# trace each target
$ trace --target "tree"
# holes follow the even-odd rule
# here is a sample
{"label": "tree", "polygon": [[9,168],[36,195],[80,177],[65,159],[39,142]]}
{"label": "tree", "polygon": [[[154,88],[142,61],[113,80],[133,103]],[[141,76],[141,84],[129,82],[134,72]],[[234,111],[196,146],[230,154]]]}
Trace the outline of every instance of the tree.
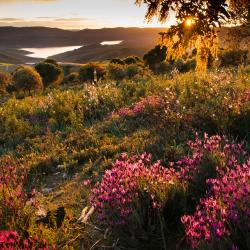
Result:
{"label": "tree", "polygon": [[6,91],[6,89],[11,80],[11,77],[9,73],[2,71],[0,71],[0,94],[3,93],[7,92]]}
{"label": "tree", "polygon": [[57,66],[59,66],[58,62],[57,61],[53,59],[48,58],[44,60],[44,63],[48,63],[53,64]]}
{"label": "tree", "polygon": [[167,50],[166,46],[162,46],[158,45],[157,46],[148,52],[144,55],[143,60],[146,66],[149,66],[150,69],[154,71],[155,71],[156,67],[161,63],[165,61],[166,57]]}
{"label": "tree", "polygon": [[154,16],[158,17],[160,22],[166,22],[169,16],[170,12],[174,12],[176,18],[177,24],[173,26],[166,32],[161,34],[162,43],[168,45],[168,55],[167,59],[174,56],[174,59],[182,56],[186,51],[186,47],[196,47],[197,51],[196,59],[197,63],[197,69],[202,70],[207,67],[208,62],[208,58],[210,54],[215,58],[218,56],[218,39],[215,28],[219,27],[223,24],[232,22],[243,23],[250,21],[250,0],[233,0],[229,1],[225,0],[196,0],[180,1],[174,0],[170,1],[164,0],[135,0],[136,4],[146,3],[147,7],[146,19],[151,20]]}
{"label": "tree", "polygon": [[45,61],[46,62],[38,63],[35,67],[35,68],[42,78],[44,86],[45,87],[51,86],[54,85],[59,85],[63,79],[63,69],[58,65],[53,64],[55,63],[48,63]]}
{"label": "tree", "polygon": [[80,68],[79,73],[79,77],[81,82],[90,82],[94,81],[94,73],[96,69],[97,79],[98,80],[104,77],[106,73],[106,69],[105,68],[102,64],[94,63],[89,63]]}
{"label": "tree", "polygon": [[18,91],[25,91],[23,92],[29,91],[29,94],[33,89],[35,93],[35,91],[43,88],[42,78],[34,68],[27,66],[20,66],[22,67],[18,67],[13,73],[13,78],[14,88]]}

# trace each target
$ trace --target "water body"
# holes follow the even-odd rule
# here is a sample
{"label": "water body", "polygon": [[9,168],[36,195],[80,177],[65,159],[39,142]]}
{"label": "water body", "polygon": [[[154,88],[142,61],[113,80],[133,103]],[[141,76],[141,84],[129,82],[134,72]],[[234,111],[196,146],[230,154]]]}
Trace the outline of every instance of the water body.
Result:
{"label": "water body", "polygon": [[104,41],[99,44],[104,45],[117,45],[121,43],[122,42],[124,41],[120,40],[117,40],[119,41]]}
{"label": "water body", "polygon": [[29,54],[28,52],[26,56],[30,57],[39,58],[45,58],[62,53],[75,50],[80,48],[83,46],[67,46],[63,47],[55,47],[37,48],[23,48],[20,50],[24,50],[30,52]]}

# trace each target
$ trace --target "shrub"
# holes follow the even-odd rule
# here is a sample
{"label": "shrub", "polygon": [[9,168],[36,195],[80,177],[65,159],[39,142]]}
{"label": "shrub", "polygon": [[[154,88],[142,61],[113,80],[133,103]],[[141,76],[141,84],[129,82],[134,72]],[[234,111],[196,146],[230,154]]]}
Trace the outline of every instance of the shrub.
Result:
{"label": "shrub", "polygon": [[1,93],[5,93],[7,88],[8,84],[10,84],[11,78],[10,74],[6,72],[0,71],[0,93],[3,92]]}
{"label": "shrub", "polygon": [[194,215],[182,217],[182,222],[184,223],[187,237],[191,243],[193,248],[197,248],[203,245],[208,245],[212,249],[222,249],[220,246],[224,247],[223,249],[229,249],[231,247],[235,246],[240,247],[237,249],[249,249],[250,245],[249,241],[250,221],[249,223],[250,205],[249,197],[250,195],[250,160],[241,165],[237,165],[233,170],[229,165],[226,172],[221,171],[219,177],[214,179],[208,179],[207,182],[212,187],[208,197],[201,200],[195,211]]}
{"label": "shrub", "polygon": [[73,72],[71,73],[65,77],[63,83],[68,85],[69,84],[78,84],[80,83],[79,74],[78,72]]}
{"label": "shrub", "polygon": [[237,66],[242,65],[240,64],[245,64],[247,60],[248,51],[246,50],[232,50],[224,53],[220,56],[221,64],[220,62],[220,67]]}
{"label": "shrub", "polygon": [[32,67],[26,66],[22,66],[18,68],[13,72],[13,78],[14,88],[18,91],[25,91],[23,92],[34,90],[35,93],[35,91],[43,88],[43,85],[42,80],[40,76]]}
{"label": "shrub", "polygon": [[58,62],[56,60],[52,59],[48,59],[50,58],[46,59],[45,58],[44,63],[47,63],[54,64],[55,66],[59,66]]}
{"label": "shrub", "polygon": [[98,182],[92,190],[91,203],[96,208],[99,215],[99,220],[104,223],[112,227],[114,227],[126,224],[130,221],[130,217],[139,210],[147,204],[147,200],[150,200],[149,206],[153,208],[162,210],[166,205],[169,199],[175,195],[175,192],[184,192],[185,186],[180,183],[174,170],[165,168],[161,166],[159,161],[156,163],[151,163],[151,155],[143,154],[140,156],[133,156],[129,158],[126,154],[123,154],[121,160],[117,160],[112,169],[105,172],[101,183]]}
{"label": "shrub", "polygon": [[103,79],[106,73],[105,67],[101,64],[95,63],[89,63],[80,68],[79,73],[79,77],[81,82],[90,82],[94,81],[94,73],[96,69],[97,79],[98,80]]}
{"label": "shrub", "polygon": [[137,62],[141,62],[140,61],[139,57],[135,56],[130,56],[128,57],[123,60],[125,64],[129,65],[132,64],[136,64]]}
{"label": "shrub", "polygon": [[143,60],[146,66],[149,66],[150,69],[154,71],[158,64],[159,64],[165,61],[166,58],[167,48],[166,46],[162,46],[158,45],[153,49],[148,52],[148,53],[144,55]]}
{"label": "shrub", "polygon": [[3,249],[9,249],[26,250],[33,249],[46,250],[51,249],[53,250],[57,248],[54,246],[50,246],[47,244],[45,239],[43,240],[41,240],[37,237],[39,236],[32,237],[28,237],[23,239],[16,231],[9,230],[7,231],[0,231],[0,248]]}
{"label": "shrub", "polygon": [[114,58],[110,60],[111,65],[112,64],[116,64],[125,65],[125,62],[119,58]]}
{"label": "shrub", "polygon": [[135,77],[141,70],[140,66],[139,66],[135,64],[131,64],[133,65],[128,65],[126,68],[126,74],[129,79],[131,79]]}
{"label": "shrub", "polygon": [[61,67],[60,66],[53,63],[41,62],[43,63],[38,63],[35,67],[35,68],[42,78],[43,82],[45,88],[52,86],[55,86],[60,84],[63,78],[63,71]]}
{"label": "shrub", "polygon": [[19,170],[17,167],[9,166],[2,166],[0,176],[0,228],[4,228],[11,227],[11,228],[22,227],[25,229],[25,226],[28,221],[30,217],[30,214],[32,210],[32,205],[34,208],[36,204],[34,200],[35,190],[30,193],[26,191],[25,183],[27,175],[27,170],[23,168]]}
{"label": "shrub", "polygon": [[126,74],[125,67],[121,65],[117,64],[109,64],[107,68],[107,78],[115,81],[120,81],[126,78]]}

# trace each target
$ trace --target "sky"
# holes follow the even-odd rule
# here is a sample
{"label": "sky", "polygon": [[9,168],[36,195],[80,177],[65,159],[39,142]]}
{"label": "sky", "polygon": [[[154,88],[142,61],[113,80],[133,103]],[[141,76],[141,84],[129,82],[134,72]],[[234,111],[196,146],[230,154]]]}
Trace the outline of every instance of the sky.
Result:
{"label": "sky", "polygon": [[105,27],[150,27],[169,26],[172,20],[169,20],[168,24],[162,25],[155,20],[149,24],[144,19],[146,8],[145,4],[140,7],[135,5],[133,0],[0,0],[0,26],[14,26],[18,27],[27,26],[39,26],[54,27],[66,29],[102,28]]}

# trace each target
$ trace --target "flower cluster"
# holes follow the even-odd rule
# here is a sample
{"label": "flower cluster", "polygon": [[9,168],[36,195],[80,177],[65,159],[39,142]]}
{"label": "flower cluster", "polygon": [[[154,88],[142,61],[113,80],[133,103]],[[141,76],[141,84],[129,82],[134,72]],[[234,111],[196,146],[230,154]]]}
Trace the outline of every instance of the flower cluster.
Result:
{"label": "flower cluster", "polygon": [[211,193],[207,198],[201,199],[200,203],[197,207],[194,215],[186,215],[182,217],[182,221],[185,226],[186,235],[191,243],[193,248],[197,248],[202,241],[210,242],[213,240],[220,240],[229,237],[231,233],[230,228],[234,227],[235,232],[238,228],[240,232],[248,232],[250,228],[250,224],[249,220],[250,216],[250,159],[245,164],[239,165],[234,169],[228,168],[224,174],[220,171],[220,177],[206,181],[211,185]]}
{"label": "flower cluster", "polygon": [[237,165],[239,160],[242,158],[243,160],[246,156],[246,151],[245,151],[242,143],[234,144],[228,143],[227,139],[217,135],[209,137],[207,134],[204,134],[204,140],[199,139],[198,135],[196,133],[196,139],[193,141],[189,141],[188,144],[191,154],[187,156],[185,156],[175,163],[170,163],[170,166],[178,170],[179,176],[182,180],[191,181],[195,175],[199,174],[200,170],[200,166],[205,157],[210,154],[214,157],[219,158],[222,166],[225,165]]}
{"label": "flower cluster", "polygon": [[37,205],[34,199],[35,194],[35,190],[33,190],[28,194],[24,186],[26,174],[26,169],[18,169],[17,167],[9,166],[2,166],[0,176],[0,223],[2,226],[9,225],[18,221],[18,217],[21,211],[25,208],[28,203],[33,206]]}
{"label": "flower cluster", "polygon": [[107,170],[104,175],[101,183],[98,182],[92,190],[91,201],[92,204],[96,209],[99,215],[99,219],[103,222],[105,222],[111,226],[124,224],[129,215],[136,209],[139,199],[141,196],[142,192],[147,194],[151,202],[152,207],[156,208],[160,208],[162,203],[166,200],[169,192],[178,185],[182,185],[178,182],[175,170],[165,168],[160,165],[160,162],[156,162],[155,164],[151,164],[151,155],[145,154],[138,156],[133,156],[129,158],[126,154],[123,154],[121,160],[117,160],[112,169],[113,170]]}
{"label": "flower cluster", "polygon": [[23,250],[38,249],[43,250],[56,249],[55,246],[50,247],[46,242],[46,240],[39,240],[39,238],[37,236],[32,238],[33,237],[30,237],[26,239],[21,239],[21,238],[17,232],[10,230],[8,231],[0,231],[0,249],[13,250],[11,249]]}
{"label": "flower cluster", "polygon": [[164,102],[162,98],[160,96],[152,95],[153,96],[149,96],[145,97],[140,101],[134,104],[133,106],[129,107],[124,107],[120,109],[116,112],[113,112],[111,116],[114,115],[118,115],[121,117],[131,117],[143,114],[148,111],[156,111],[156,110],[161,108],[164,106]]}

